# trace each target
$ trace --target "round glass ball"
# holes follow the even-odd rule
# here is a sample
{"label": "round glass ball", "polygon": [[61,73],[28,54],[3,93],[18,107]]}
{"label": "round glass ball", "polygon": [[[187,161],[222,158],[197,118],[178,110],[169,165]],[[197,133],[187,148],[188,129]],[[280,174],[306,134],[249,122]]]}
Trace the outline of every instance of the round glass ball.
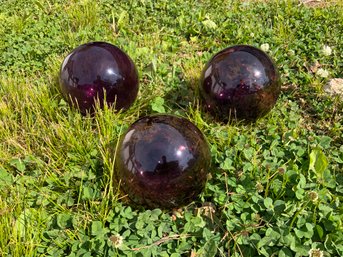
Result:
{"label": "round glass ball", "polygon": [[236,45],[223,50],[214,55],[204,68],[201,76],[200,93],[206,110],[219,119],[226,122],[233,119],[239,119],[249,121],[253,121],[267,114],[275,105],[280,93],[280,81],[277,69],[272,60],[266,53],[259,49],[248,45]]}
{"label": "round glass ball", "polygon": [[129,108],[136,99],[138,92],[138,75],[137,70],[132,60],[127,54],[117,47],[111,44],[104,42],[91,42],[82,45],[73,50],[64,60],[61,67],[59,79],[60,83],[60,89],[64,98],[71,104],[79,108],[80,112],[84,114],[88,112],[92,113],[98,100],[102,109],[104,103],[110,106],[114,104],[115,110],[125,110]]}
{"label": "round glass ball", "polygon": [[200,130],[192,123],[187,119],[172,115],[152,115],[141,118],[132,124],[121,139],[116,153],[115,166],[117,183],[119,181],[122,191],[126,194],[133,203],[153,208],[170,208],[179,207],[187,204],[194,200],[203,189],[207,179],[211,158],[209,148],[206,139]]}

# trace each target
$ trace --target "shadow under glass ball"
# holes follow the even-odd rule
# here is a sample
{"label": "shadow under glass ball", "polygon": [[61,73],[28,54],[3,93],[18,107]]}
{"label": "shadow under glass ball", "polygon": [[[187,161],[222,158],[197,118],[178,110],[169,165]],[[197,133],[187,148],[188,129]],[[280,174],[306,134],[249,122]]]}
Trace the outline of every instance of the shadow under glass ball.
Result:
{"label": "shadow under glass ball", "polygon": [[236,118],[248,121],[253,121],[267,114],[275,105],[280,93],[280,81],[277,69],[269,56],[260,49],[246,45],[237,45],[222,50],[212,57],[203,70],[201,78],[200,92],[205,108],[214,116],[223,121],[228,121]]}
{"label": "shadow under glass ball", "polygon": [[125,110],[129,108],[136,99],[138,92],[138,74],[135,66],[133,62],[127,54],[117,47],[111,44],[104,42],[90,42],[82,45],[73,50],[64,60],[61,67],[59,79],[60,83],[60,89],[64,98],[72,105],[77,106],[81,113],[85,114],[88,112],[92,113],[97,100],[102,108],[105,101],[108,106],[115,104],[115,110]]}
{"label": "shadow under glass ball", "polygon": [[121,139],[117,151],[115,163],[116,178],[120,183],[123,192],[136,204],[152,208],[170,208],[179,207],[187,204],[194,200],[203,189],[206,182],[211,159],[208,145],[206,139],[198,128],[192,123],[186,119],[171,115],[152,115],[141,118],[131,125],[126,133]]}

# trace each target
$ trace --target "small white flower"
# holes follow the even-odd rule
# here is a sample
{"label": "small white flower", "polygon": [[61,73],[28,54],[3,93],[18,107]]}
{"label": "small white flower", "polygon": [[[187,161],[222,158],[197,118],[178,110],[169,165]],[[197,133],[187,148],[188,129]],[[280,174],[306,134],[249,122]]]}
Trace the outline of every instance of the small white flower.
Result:
{"label": "small white flower", "polygon": [[269,51],[270,46],[269,45],[268,43],[265,43],[260,46],[261,50],[265,51],[265,52]]}
{"label": "small white flower", "polygon": [[255,186],[258,192],[260,193],[264,191],[264,186],[259,182],[257,182]]}
{"label": "small white flower", "polygon": [[311,249],[309,252],[309,256],[312,257],[323,257],[324,255],[323,251],[322,251],[319,249]]}
{"label": "small white flower", "polygon": [[250,33],[250,37],[254,37],[256,35],[254,33]]}
{"label": "small white flower", "polygon": [[310,199],[312,202],[316,202],[318,199],[318,193],[314,191],[312,191],[308,193],[308,195]]}
{"label": "small white flower", "polygon": [[114,235],[112,235],[109,239],[112,243],[115,248],[117,248],[121,247],[121,246],[123,242],[123,237],[118,234]]}
{"label": "small white flower", "polygon": [[324,91],[328,93],[328,94],[335,95],[342,95],[343,97],[343,79],[341,78],[333,78],[335,79],[331,79],[324,87]]}
{"label": "small white flower", "polygon": [[329,76],[329,72],[326,70],[322,68],[319,68],[316,72],[317,75],[323,78],[327,78]]}
{"label": "small white flower", "polygon": [[330,46],[326,45],[324,45],[322,49],[322,53],[326,56],[330,56],[332,54],[332,50]]}

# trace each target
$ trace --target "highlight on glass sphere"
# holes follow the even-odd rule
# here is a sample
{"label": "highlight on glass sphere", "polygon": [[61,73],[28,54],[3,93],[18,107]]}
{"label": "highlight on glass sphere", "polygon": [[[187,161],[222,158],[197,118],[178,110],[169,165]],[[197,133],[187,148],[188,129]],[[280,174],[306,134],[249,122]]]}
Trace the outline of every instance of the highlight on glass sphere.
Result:
{"label": "highlight on glass sphere", "polygon": [[203,189],[207,179],[211,158],[209,148],[206,139],[200,130],[192,123],[187,119],[172,115],[151,115],[139,119],[131,125],[121,139],[116,154],[115,164],[116,180],[120,185],[122,190],[134,204],[142,205],[151,208],[170,208],[179,207],[187,204],[194,200]]}
{"label": "highlight on glass sphere", "polygon": [[91,42],[79,46],[70,53],[64,60],[61,66],[59,79],[60,83],[60,89],[64,98],[72,105],[78,107],[82,114],[91,113],[94,111],[96,102],[99,101],[100,107],[103,108],[105,102],[109,106],[114,105],[115,110],[126,110],[132,105],[136,98],[138,93],[138,74],[135,65],[129,56],[119,48],[109,43],[103,42]]}
{"label": "highlight on glass sphere", "polygon": [[248,45],[236,45],[225,49],[214,55],[204,68],[201,76],[200,93],[205,109],[209,111],[212,115],[221,120],[226,122],[235,119],[250,121],[254,121],[266,115],[275,105],[280,93],[280,81],[278,71],[272,60],[266,53],[259,49]]}

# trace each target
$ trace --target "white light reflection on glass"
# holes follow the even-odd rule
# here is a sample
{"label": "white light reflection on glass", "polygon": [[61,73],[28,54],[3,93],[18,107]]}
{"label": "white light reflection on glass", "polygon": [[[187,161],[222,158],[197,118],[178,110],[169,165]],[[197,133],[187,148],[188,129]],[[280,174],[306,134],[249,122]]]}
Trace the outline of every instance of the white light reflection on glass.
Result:
{"label": "white light reflection on glass", "polygon": [[109,69],[106,70],[107,74],[110,75],[114,75],[118,76],[118,75],[114,70],[109,68]]}
{"label": "white light reflection on glass", "polygon": [[261,71],[257,70],[254,71],[254,76],[256,77],[260,77],[261,75]]}
{"label": "white light reflection on glass", "polygon": [[177,149],[176,154],[178,157],[181,157],[184,150],[186,150],[186,147],[182,145]]}

